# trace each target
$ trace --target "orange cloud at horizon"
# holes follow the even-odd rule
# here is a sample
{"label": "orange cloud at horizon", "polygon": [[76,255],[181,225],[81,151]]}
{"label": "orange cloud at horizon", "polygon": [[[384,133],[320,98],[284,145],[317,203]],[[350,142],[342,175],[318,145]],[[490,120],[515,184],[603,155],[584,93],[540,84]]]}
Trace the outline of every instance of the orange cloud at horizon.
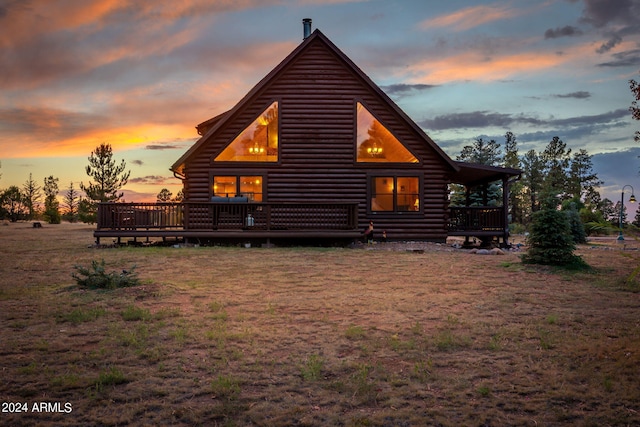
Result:
{"label": "orange cloud at horizon", "polygon": [[45,142],[40,140],[33,140],[21,141],[21,144],[3,148],[3,158],[8,159],[14,158],[65,157],[83,155],[89,156],[91,152],[101,143],[107,143],[111,145],[114,151],[120,151],[143,147],[161,141],[165,142],[191,140],[195,140],[198,136],[193,126],[175,125],[142,124],[133,126],[110,129],[99,129],[88,131],[78,136]]}

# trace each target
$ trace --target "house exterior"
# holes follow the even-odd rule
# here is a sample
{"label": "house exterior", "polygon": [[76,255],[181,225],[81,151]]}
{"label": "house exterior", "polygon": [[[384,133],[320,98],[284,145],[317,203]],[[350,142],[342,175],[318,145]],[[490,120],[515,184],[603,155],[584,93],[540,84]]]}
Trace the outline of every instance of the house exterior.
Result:
{"label": "house exterior", "polygon": [[101,205],[96,236],[154,236],[181,235],[187,237],[264,239],[341,237],[349,239],[357,238],[372,220],[378,239],[385,230],[388,240],[422,240],[443,242],[450,234],[498,236],[507,239],[506,208],[477,208],[453,213],[449,208],[449,183],[460,183],[470,186],[497,180],[503,181],[506,207],[509,179],[519,176],[519,170],[473,165],[454,161],[361,70],[318,29],[311,34],[305,21],[305,40],[265,77],[230,110],[196,126],[201,138],[170,167],[174,175],[182,180],[185,202],[176,207],[166,204],[118,206]]}

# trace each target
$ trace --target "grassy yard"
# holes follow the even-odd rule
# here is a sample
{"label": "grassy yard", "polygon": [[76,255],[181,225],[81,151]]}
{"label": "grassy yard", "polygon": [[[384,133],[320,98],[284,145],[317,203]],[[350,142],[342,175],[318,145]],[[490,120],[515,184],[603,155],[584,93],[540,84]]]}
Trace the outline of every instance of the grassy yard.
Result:
{"label": "grassy yard", "polygon": [[[420,252],[329,248],[152,247],[93,249],[92,228],[85,225],[45,225],[41,230],[19,223],[0,227],[0,425],[168,425],[287,426],[291,425],[388,426],[444,425],[451,426],[640,425],[640,250],[621,250],[612,240],[580,248],[578,253],[595,269],[591,272],[573,272],[521,265],[517,254],[483,256],[436,247]],[[142,286],[107,291],[79,289],[71,275],[75,265],[87,266],[94,260],[104,260],[109,270],[122,271],[136,264]],[[628,249],[638,242],[627,236]]]}

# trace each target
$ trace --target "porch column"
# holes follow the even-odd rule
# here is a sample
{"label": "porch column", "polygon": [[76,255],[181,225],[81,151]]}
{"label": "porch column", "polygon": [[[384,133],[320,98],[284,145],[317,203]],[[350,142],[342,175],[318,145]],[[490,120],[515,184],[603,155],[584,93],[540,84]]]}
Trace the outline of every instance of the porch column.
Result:
{"label": "porch column", "polygon": [[[465,186],[465,207],[469,208],[471,201],[470,197],[471,187],[467,185],[465,185]],[[468,219],[469,214],[467,210],[465,213],[465,221],[464,225],[466,230],[470,225],[469,218]],[[469,247],[470,243],[470,237],[467,233],[467,235],[465,235],[464,245]]]}
{"label": "porch column", "polygon": [[504,223],[503,238],[503,243],[505,247],[508,246],[509,226],[509,190],[510,192],[508,176],[504,175],[502,178],[503,194],[503,219]]}

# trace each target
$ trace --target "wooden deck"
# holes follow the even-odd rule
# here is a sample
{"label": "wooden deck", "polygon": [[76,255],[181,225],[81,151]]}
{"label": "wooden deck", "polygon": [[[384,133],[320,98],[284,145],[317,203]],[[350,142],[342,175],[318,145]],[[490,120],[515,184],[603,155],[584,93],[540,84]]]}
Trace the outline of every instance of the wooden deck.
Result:
{"label": "wooden deck", "polygon": [[482,238],[493,237],[502,238],[504,246],[508,244],[509,231],[505,213],[503,207],[451,207],[448,226],[448,236],[454,236],[477,237]]}
{"label": "wooden deck", "polygon": [[94,235],[99,243],[101,238],[126,238],[141,239],[158,238],[228,240],[312,239],[353,239],[362,235],[358,229],[357,212],[357,204],[341,203],[311,203],[289,204],[265,203],[226,203],[186,202],[184,203],[102,203],[98,205],[97,226]]}
{"label": "wooden deck", "polygon": [[[258,240],[268,242],[272,239],[303,240],[353,240],[362,236],[362,231],[358,226],[358,205],[351,203],[248,203],[187,202],[183,203],[102,203],[98,205],[97,225],[94,236],[99,244],[101,238],[131,238],[137,241],[151,238],[224,241]],[[448,236],[491,237],[502,238],[505,243],[509,237],[503,207],[454,207],[449,210]]]}

